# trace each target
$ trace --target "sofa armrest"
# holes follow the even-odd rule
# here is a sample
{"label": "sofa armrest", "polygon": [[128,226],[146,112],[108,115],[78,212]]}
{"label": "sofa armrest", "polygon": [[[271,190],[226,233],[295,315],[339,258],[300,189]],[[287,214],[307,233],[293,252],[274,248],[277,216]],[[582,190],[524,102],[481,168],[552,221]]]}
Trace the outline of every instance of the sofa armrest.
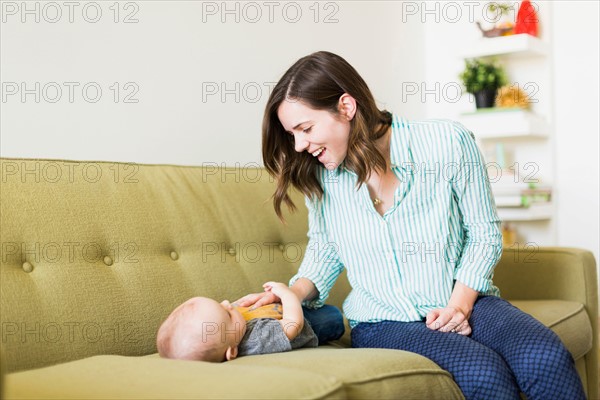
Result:
{"label": "sofa armrest", "polygon": [[546,299],[576,301],[583,304],[590,319],[593,335],[592,339],[593,343],[591,352],[586,355],[587,372],[589,385],[588,390],[588,395],[590,399],[598,397],[598,287],[596,261],[593,255],[590,251],[578,248],[560,247],[516,247],[503,249],[502,257],[495,270],[493,279],[494,283],[500,290],[500,296],[508,300],[542,300]]}
{"label": "sofa armrest", "polygon": [[597,316],[598,294],[596,262],[592,253],[584,249],[561,247],[544,247],[514,248],[503,248],[502,257],[495,270],[493,281],[500,289],[502,297],[506,299],[532,300],[541,299],[559,299],[579,302],[595,310]]}

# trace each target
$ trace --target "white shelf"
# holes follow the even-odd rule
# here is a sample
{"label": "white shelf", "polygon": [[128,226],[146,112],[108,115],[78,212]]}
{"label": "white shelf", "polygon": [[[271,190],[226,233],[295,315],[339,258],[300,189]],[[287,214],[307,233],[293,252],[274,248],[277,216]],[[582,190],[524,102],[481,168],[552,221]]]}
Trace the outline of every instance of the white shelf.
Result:
{"label": "white shelf", "polygon": [[[549,137],[552,132],[550,122],[546,117],[547,113],[537,114],[528,109],[516,108],[493,108],[489,109],[480,109],[476,111],[459,115],[458,120],[474,133],[476,139],[491,142],[507,141],[521,139],[534,139],[543,140]],[[464,45],[460,58],[464,60],[476,58],[488,59],[498,57],[501,64],[506,61],[509,66],[517,67],[522,59],[529,59],[534,63],[546,62],[551,52],[551,47],[548,42],[537,37],[525,34],[519,34],[489,38],[481,37]],[[552,202],[532,204],[528,207],[497,207],[498,215],[503,222],[549,221],[554,217],[553,206]],[[506,196],[515,188],[511,185],[493,185],[496,192],[504,192]],[[551,87],[552,81],[545,82]],[[506,179],[511,178],[508,174]]]}
{"label": "white shelf", "polygon": [[459,120],[469,129],[473,132],[476,138],[483,139],[516,138],[520,137],[543,138],[548,136],[549,127],[547,121],[543,117],[525,109],[519,108],[488,108],[469,113],[464,113],[459,116]]}
{"label": "white shelf", "polygon": [[504,222],[521,221],[525,221],[548,220],[552,218],[553,212],[553,205],[552,201],[547,203],[535,203],[528,207],[497,207],[498,217]]}
{"label": "white shelf", "polygon": [[465,46],[468,50],[463,53],[462,58],[472,58],[498,56],[502,55],[517,56],[544,56],[548,54],[548,44],[537,37],[526,34],[519,34],[490,38],[483,37],[475,41],[470,46]]}

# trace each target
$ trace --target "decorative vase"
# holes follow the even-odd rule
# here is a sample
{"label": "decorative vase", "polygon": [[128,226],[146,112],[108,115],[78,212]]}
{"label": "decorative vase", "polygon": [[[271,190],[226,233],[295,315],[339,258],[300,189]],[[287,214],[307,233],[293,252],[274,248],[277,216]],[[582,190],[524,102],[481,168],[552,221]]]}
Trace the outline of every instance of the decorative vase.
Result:
{"label": "decorative vase", "polygon": [[476,108],[489,108],[494,107],[496,94],[497,93],[497,89],[486,88],[488,89],[483,89],[477,92],[473,93],[475,97]]}
{"label": "decorative vase", "polygon": [[538,18],[535,9],[529,0],[523,0],[520,6],[517,14],[516,23],[514,30],[514,34],[521,34],[523,33],[538,37]]}

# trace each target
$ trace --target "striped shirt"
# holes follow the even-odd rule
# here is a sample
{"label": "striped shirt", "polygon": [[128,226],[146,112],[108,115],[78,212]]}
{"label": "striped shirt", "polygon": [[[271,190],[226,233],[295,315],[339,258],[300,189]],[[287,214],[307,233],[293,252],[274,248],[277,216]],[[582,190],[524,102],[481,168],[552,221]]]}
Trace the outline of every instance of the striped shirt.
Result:
{"label": "striped shirt", "polygon": [[319,297],[302,303],[309,308],[317,308],[323,305],[338,276],[345,268],[352,289],[343,304],[343,310],[352,328],[361,322],[398,321],[421,321],[431,310],[447,306],[456,280],[483,294],[500,296],[500,290],[492,283],[493,271],[502,253],[502,235],[485,163],[472,132],[456,121],[440,119],[409,121],[393,113],[390,157],[392,170],[400,182],[394,194],[394,204],[381,216],[375,209],[366,184],[356,189],[357,175],[342,162],[334,171],[319,167],[319,180],[324,191],[323,200],[305,198],[309,218],[308,244],[298,272],[289,281],[290,286],[301,276],[315,283]]}

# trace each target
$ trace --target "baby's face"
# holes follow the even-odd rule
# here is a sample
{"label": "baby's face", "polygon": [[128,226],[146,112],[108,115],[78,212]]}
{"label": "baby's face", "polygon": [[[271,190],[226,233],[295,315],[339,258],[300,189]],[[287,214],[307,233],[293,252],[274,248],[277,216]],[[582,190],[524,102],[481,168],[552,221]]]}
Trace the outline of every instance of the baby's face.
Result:
{"label": "baby's face", "polygon": [[232,346],[237,346],[241,341],[246,330],[246,321],[240,312],[230,304],[228,300],[225,300],[220,303],[210,298],[197,298],[197,308],[203,340],[211,341],[215,341]]}

